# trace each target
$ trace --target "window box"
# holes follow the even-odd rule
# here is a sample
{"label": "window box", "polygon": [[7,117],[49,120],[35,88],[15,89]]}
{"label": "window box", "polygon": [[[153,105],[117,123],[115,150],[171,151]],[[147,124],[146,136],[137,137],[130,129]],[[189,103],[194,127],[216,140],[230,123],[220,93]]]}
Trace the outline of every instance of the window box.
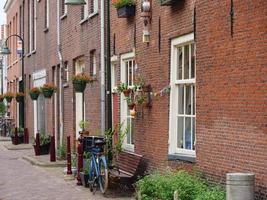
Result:
{"label": "window box", "polygon": [[122,7],[117,9],[117,13],[119,18],[127,18],[135,15],[135,5],[127,6],[129,5]]}
{"label": "window box", "polygon": [[175,1],[176,0],[159,0],[160,5],[163,6],[168,6],[172,5]]}

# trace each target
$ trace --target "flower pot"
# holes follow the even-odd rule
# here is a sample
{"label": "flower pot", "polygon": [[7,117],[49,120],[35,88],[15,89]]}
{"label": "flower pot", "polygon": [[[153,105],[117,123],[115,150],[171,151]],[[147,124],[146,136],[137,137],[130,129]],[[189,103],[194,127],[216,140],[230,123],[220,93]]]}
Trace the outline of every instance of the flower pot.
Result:
{"label": "flower pot", "polygon": [[9,104],[11,102],[13,97],[5,97],[6,100]]}
{"label": "flower pot", "polygon": [[39,96],[39,93],[29,93],[30,96],[32,100],[37,100]]}
{"label": "flower pot", "polygon": [[53,90],[49,90],[43,89],[42,92],[45,98],[51,98],[54,92]]}
{"label": "flower pot", "polygon": [[88,181],[89,179],[89,174],[85,174],[84,172],[80,172],[80,176],[82,184],[84,187],[89,187]]}
{"label": "flower pot", "polygon": [[[50,143],[44,145],[40,145],[40,155],[45,155],[49,154],[50,147]],[[37,146],[36,145],[32,145],[34,146],[35,156],[37,151]]]}
{"label": "flower pot", "polygon": [[16,99],[17,102],[23,102],[24,97],[22,96],[17,96]]}
{"label": "flower pot", "polygon": [[123,93],[125,97],[129,97],[131,90],[132,89],[126,89],[128,90],[124,90]]}
{"label": "flower pot", "polygon": [[11,136],[11,140],[13,145],[16,145],[24,143],[24,136],[23,135],[21,136],[17,136],[17,140],[16,142],[15,136]]}
{"label": "flower pot", "polygon": [[86,83],[81,83],[73,82],[73,87],[74,85],[75,92],[79,93],[83,93],[86,87]]}
{"label": "flower pot", "polygon": [[135,15],[135,5],[130,5],[132,6],[125,6],[117,9],[117,13],[119,18],[127,18]]}
{"label": "flower pot", "polygon": [[136,115],[136,113],[135,109],[131,109],[133,110],[130,110],[130,114],[134,119]]}
{"label": "flower pot", "polygon": [[133,110],[135,106],[135,103],[130,103],[129,105],[128,103],[128,108],[131,110]]}

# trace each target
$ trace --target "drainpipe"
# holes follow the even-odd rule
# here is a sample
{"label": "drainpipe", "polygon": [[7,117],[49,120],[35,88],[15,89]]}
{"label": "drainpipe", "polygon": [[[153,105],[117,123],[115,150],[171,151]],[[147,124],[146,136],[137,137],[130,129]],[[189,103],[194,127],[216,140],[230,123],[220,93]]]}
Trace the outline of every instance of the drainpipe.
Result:
{"label": "drainpipe", "polygon": [[101,17],[100,15],[101,21],[101,50],[100,54],[101,54],[100,80],[101,86],[100,84],[101,100],[101,133],[104,134],[105,128],[105,0],[101,0]]}
{"label": "drainpipe", "polygon": [[60,62],[60,66],[59,85],[59,114],[60,134],[60,145],[62,145],[63,131],[63,96],[63,79],[62,81],[63,73],[63,59],[61,50],[60,35],[60,0],[57,0],[57,51]]}

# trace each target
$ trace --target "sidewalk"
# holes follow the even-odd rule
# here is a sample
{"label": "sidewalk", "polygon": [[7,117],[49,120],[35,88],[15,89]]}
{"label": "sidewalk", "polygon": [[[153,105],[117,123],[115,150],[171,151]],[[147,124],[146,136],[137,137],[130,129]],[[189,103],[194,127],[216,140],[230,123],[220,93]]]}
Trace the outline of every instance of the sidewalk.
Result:
{"label": "sidewalk", "polygon": [[[1,162],[0,169],[0,200],[18,200],[22,199],[33,200],[77,200],[75,199],[83,200],[103,200],[107,199],[128,200],[133,200],[133,197],[126,197],[130,195],[120,190],[109,190],[105,196],[104,196],[98,191],[94,194],[90,192],[89,188],[84,188],[86,187],[76,185],[77,181],[73,176],[68,176],[64,175],[63,171],[66,165],[65,161],[60,161],[61,165],[56,167],[51,164],[49,155],[39,156],[34,156],[33,148],[29,149],[23,149],[9,150],[4,146],[10,145],[11,141],[0,141],[0,158]],[[43,167],[42,164],[50,164],[52,165]]]}

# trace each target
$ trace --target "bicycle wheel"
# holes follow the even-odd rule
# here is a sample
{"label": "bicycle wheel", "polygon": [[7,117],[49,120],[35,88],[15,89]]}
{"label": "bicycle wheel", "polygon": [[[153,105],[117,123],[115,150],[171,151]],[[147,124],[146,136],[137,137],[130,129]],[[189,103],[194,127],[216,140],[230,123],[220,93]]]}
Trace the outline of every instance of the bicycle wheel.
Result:
{"label": "bicycle wheel", "polygon": [[104,156],[101,156],[99,159],[99,176],[98,181],[100,189],[100,190],[103,194],[107,191],[108,185],[108,171],[107,164],[106,160]]}

